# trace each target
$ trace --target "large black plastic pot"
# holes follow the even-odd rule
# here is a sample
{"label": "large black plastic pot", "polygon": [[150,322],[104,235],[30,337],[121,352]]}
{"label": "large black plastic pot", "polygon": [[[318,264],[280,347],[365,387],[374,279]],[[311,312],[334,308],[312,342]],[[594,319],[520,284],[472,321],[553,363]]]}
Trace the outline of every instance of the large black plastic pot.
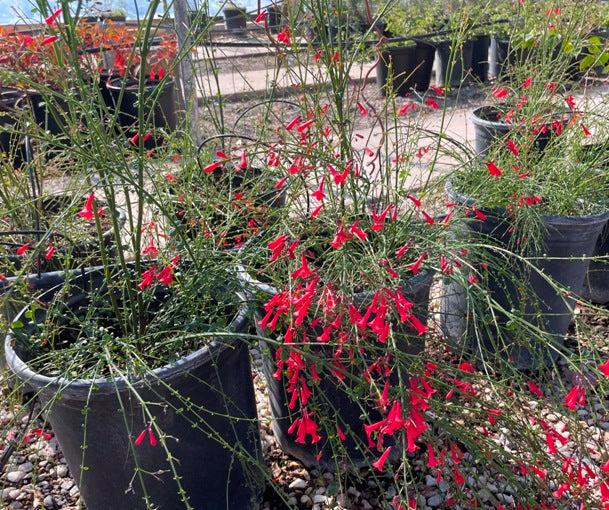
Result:
{"label": "large black plastic pot", "polygon": [[503,40],[492,37],[490,42],[489,59],[489,73],[491,77],[496,78],[500,77],[508,60],[508,56],[510,52],[510,44],[509,40]]}
{"label": "large black plastic pot", "polygon": [[247,25],[247,21],[245,13],[241,9],[231,8],[224,8],[223,13],[225,22],[225,26],[226,30],[235,31],[245,29]]}
{"label": "large black plastic pot", "polygon": [[[143,98],[139,98],[139,86],[137,82],[130,82],[124,85],[123,80],[121,78],[112,80],[106,84],[111,95],[114,107],[118,112],[118,122],[125,130],[126,136],[131,137],[137,134],[143,137],[148,133],[140,133],[137,128],[138,108],[142,105],[146,110],[144,114],[149,131],[163,130],[169,132],[174,131],[178,126],[177,107],[175,92],[175,80],[171,80],[148,84],[144,87]],[[163,144],[163,137],[157,133],[153,133],[143,144],[147,150]]]}
{"label": "large black plastic pot", "polygon": [[[256,509],[263,480],[255,398],[247,343],[238,337],[218,337],[206,346],[171,364],[148,373],[144,378],[81,380],[48,377],[32,371],[28,366],[29,332],[33,328],[24,314],[18,316],[26,325],[18,337],[9,332],[4,345],[8,366],[22,384],[36,393],[47,411],[47,417],[88,510],[146,510],[152,508],[175,510],[187,507],[179,493],[177,477],[192,509]],[[147,439],[137,446],[134,441],[150,422],[149,412],[154,422],[163,433],[166,449],[161,441],[154,446]],[[77,277],[75,283],[82,288],[99,285],[99,272]],[[245,309],[232,323],[237,335],[248,330],[249,322]],[[72,303],[79,303],[79,290],[75,287]],[[168,456],[174,459],[175,475],[168,461]]]}
{"label": "large black plastic pot", "polygon": [[[516,256],[506,257],[504,250],[509,250],[512,224],[506,219],[507,213],[501,209],[482,210],[487,217],[486,221],[474,220],[469,223],[467,231],[456,234],[465,236],[475,244],[488,246],[484,256],[490,268],[502,267],[500,271],[489,269],[479,284],[485,288],[482,300],[478,302],[478,318],[482,309],[488,306],[487,299],[497,302],[494,311],[486,316],[489,322],[472,324],[468,320],[473,316],[474,294],[455,282],[445,282],[441,305],[441,328],[448,339],[467,348],[488,361],[498,357],[520,370],[535,370],[548,366],[557,358],[572,319],[576,295],[580,293],[589,264],[589,257],[609,217],[609,213],[581,217],[545,216],[544,255],[529,261],[531,266]],[[529,325],[531,329],[520,327],[504,311],[512,311]],[[452,194],[461,204],[470,206],[476,204],[475,200]],[[564,295],[564,288],[574,294]]]}
{"label": "large black plastic pot", "polygon": [[[470,116],[470,120],[474,126],[475,142],[476,152],[481,155],[486,155],[493,145],[497,143],[505,143],[508,133],[514,129],[523,129],[520,127],[515,127],[499,119],[500,113],[494,106],[480,106],[471,111]],[[535,137],[534,145],[539,152],[543,151],[553,137],[554,133],[549,122],[546,130],[535,134],[531,131],[531,135]],[[563,119],[563,124],[566,125],[568,120]]]}
{"label": "large black plastic pot", "polygon": [[282,16],[282,11],[280,7],[276,6],[268,6],[266,9],[267,13],[267,17],[269,29],[272,33],[277,33],[281,30]]}
{"label": "large black plastic pot", "polygon": [[[451,86],[449,87],[457,87],[466,82],[470,79],[469,72],[472,62],[473,40],[465,40],[461,47],[453,52],[451,48],[451,41],[442,41],[436,45],[436,56],[435,60],[436,78],[436,85],[439,87]],[[448,67],[451,60],[452,53],[452,61],[451,68]],[[447,75],[450,71],[450,76]]]}
{"label": "large black plastic pot", "polygon": [[604,305],[609,303],[609,227],[606,226],[598,239],[593,254],[593,258],[590,263],[581,293],[582,297],[589,300],[594,303]]}
{"label": "large black plastic pot", "polygon": [[382,93],[386,95],[389,85],[388,80],[391,72],[392,90],[396,95],[404,96],[412,92],[412,90],[424,91],[428,89],[430,83],[435,53],[435,48],[427,43],[420,42],[413,46],[391,47],[382,51],[380,60],[377,66],[377,84]]}
{"label": "large black plastic pot", "polygon": [[9,87],[0,87],[0,157],[14,168],[20,168],[25,161],[25,150],[22,136],[20,133],[25,104],[25,93],[20,89]]}
{"label": "large black plastic pot", "polygon": [[409,92],[408,84],[412,77],[414,66],[415,46],[411,45],[409,46],[391,47],[386,49],[381,52],[380,60],[376,67],[377,73],[376,77],[378,87],[385,96],[388,93],[395,93],[396,95],[403,96]]}
{"label": "large black plastic pot", "polygon": [[[261,347],[263,351],[263,368],[267,381],[271,412],[273,418],[272,425],[275,438],[283,451],[299,460],[307,467],[316,467],[329,470],[335,470],[337,465],[352,467],[359,467],[367,465],[378,456],[378,451],[369,451],[367,438],[363,426],[362,413],[367,414],[367,420],[371,423],[379,421],[383,418],[378,410],[352,397],[345,388],[353,392],[357,383],[348,379],[339,382],[329,374],[325,374],[313,390],[319,397],[314,408],[316,420],[320,422],[329,421],[339,424],[347,438],[341,443],[342,451],[334,451],[326,438],[311,444],[308,438],[305,444],[297,442],[296,434],[287,432],[295,419],[299,417],[299,409],[289,409],[290,398],[287,391],[288,380],[283,372],[279,379],[273,376],[277,370],[275,358],[277,348],[261,339]],[[427,322],[430,289],[434,272],[426,271],[404,282],[401,289],[404,296],[414,304],[413,313],[423,324]],[[425,346],[424,338],[416,336],[407,326],[399,327],[401,335],[398,340],[398,348],[403,354],[414,355],[420,354]],[[251,288],[270,298],[276,291],[273,287],[250,281]],[[373,294],[363,293],[356,297],[364,309],[371,301]],[[261,329],[257,324],[258,335],[267,339],[273,332]],[[332,353],[320,349],[316,354],[332,361]],[[256,322],[266,314],[259,305],[255,312]],[[309,337],[316,338],[320,332],[312,331]],[[357,377],[361,377],[362,373],[352,374]]]}
{"label": "large black plastic pot", "polygon": [[[69,103],[70,99],[55,95],[46,98],[38,92],[30,92],[28,95],[36,122],[40,127],[52,135],[59,137],[66,137],[69,135],[71,122],[70,117],[70,107]],[[76,91],[68,91],[74,98],[76,98]],[[62,143],[69,143],[67,139]]]}
{"label": "large black plastic pot", "polygon": [[472,53],[471,74],[474,79],[483,83],[488,80],[489,70],[489,57],[490,35],[477,35],[473,40]]}

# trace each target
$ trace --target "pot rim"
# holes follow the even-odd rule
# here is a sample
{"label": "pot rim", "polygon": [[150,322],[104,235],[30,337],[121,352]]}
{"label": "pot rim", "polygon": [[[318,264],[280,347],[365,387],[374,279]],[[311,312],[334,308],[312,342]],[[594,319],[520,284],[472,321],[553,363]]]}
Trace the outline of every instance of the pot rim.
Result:
{"label": "pot rim", "polygon": [[[239,334],[243,332],[248,320],[248,309],[245,305],[246,300],[240,297],[241,303],[237,315],[232,322],[235,332],[227,337],[228,341],[220,336],[216,336],[207,344],[193,352],[174,361],[148,372],[140,378],[127,380],[122,377],[115,379],[102,378],[92,379],[70,379],[62,376],[52,377],[41,374],[32,370],[27,363],[17,353],[13,346],[16,340],[15,336],[9,327],[4,342],[4,353],[9,369],[20,381],[39,390],[64,394],[68,392],[78,395],[95,385],[95,395],[114,394],[130,387],[138,388],[159,380],[170,381],[184,373],[217,358],[220,353],[227,349],[232,348],[240,341]],[[104,266],[99,266],[82,273],[86,275],[99,270]],[[28,309],[24,307],[14,320],[18,321]],[[63,283],[44,293],[54,293]]]}

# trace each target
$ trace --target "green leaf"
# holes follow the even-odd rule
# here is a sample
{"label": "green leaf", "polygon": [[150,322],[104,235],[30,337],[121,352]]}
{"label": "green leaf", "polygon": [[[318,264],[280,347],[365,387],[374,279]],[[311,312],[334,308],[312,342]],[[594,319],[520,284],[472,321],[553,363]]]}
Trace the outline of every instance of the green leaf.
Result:
{"label": "green leaf", "polygon": [[594,56],[590,55],[586,55],[581,61],[579,66],[580,70],[584,70],[591,67],[594,63],[596,60]]}
{"label": "green leaf", "polygon": [[24,327],[24,325],[22,321],[13,321],[10,326],[11,326],[12,329],[19,329]]}

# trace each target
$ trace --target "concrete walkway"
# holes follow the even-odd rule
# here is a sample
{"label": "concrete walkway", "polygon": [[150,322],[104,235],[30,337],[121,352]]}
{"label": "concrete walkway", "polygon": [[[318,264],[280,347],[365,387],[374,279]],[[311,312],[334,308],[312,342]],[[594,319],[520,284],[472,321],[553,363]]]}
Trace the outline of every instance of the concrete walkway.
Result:
{"label": "concrete walkway", "polygon": [[[267,97],[272,88],[274,97],[292,95],[297,91],[296,80],[311,86],[325,86],[325,74],[323,69],[317,69],[314,63],[306,73],[295,78],[298,69],[295,65],[287,71],[284,65],[277,69],[275,60],[268,50],[264,48],[218,46],[213,49],[217,72],[216,76],[209,64],[209,50],[198,49],[201,68],[199,78],[200,96],[217,97],[218,89],[225,101],[237,101]],[[445,96],[440,96],[434,91],[428,92],[424,99],[418,98],[406,99],[398,98],[398,104],[404,104],[408,101],[418,102],[417,108],[424,110],[423,126],[430,131],[443,133],[454,140],[473,149],[474,131],[469,115],[472,108],[484,103],[488,97],[478,85],[467,85],[458,93],[454,91]],[[609,88],[605,82],[586,89],[576,90],[573,94],[578,102],[606,103]],[[373,61],[354,65],[350,74],[352,81],[361,84],[364,80],[376,82],[376,74]],[[423,157],[418,163],[418,169],[412,180],[413,187],[426,178],[429,170],[428,157]],[[266,69],[259,69],[247,64],[248,57],[266,58]],[[441,105],[435,110],[424,105],[427,97],[431,97]],[[369,129],[363,136],[371,140],[379,134]],[[249,36],[243,38],[243,42],[255,41],[263,35]],[[442,107],[444,98],[449,106],[444,111]],[[445,166],[441,164],[435,167],[440,173]]]}

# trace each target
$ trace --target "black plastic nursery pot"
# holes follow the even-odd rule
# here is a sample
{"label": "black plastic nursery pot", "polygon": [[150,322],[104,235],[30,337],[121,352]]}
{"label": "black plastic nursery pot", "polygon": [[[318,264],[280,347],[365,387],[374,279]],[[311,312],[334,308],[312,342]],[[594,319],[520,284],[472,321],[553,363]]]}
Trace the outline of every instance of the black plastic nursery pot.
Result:
{"label": "black plastic nursery pot", "polygon": [[241,30],[246,28],[247,24],[247,19],[245,13],[241,9],[231,8],[224,8],[223,13],[225,22],[225,26],[226,30]]}
{"label": "black plastic nursery pot", "polygon": [[[5,355],[11,371],[25,387],[34,391],[47,411],[47,417],[88,510],[146,510],[152,508],[175,510],[187,507],[182,498],[188,498],[189,509],[256,509],[264,480],[262,469],[256,405],[247,343],[237,335],[247,331],[250,324],[244,309],[233,322],[237,336],[217,337],[208,345],[175,362],[148,373],[145,377],[88,380],[53,378],[32,371],[28,366],[29,332],[32,326],[23,314],[18,317],[25,323],[24,334],[8,334],[5,341]],[[99,284],[100,274],[95,272],[77,277],[75,281],[81,288]],[[156,435],[156,444],[146,432],[151,420],[163,436]],[[143,430],[145,437],[138,445],[135,441]],[[79,291],[75,287],[74,304],[78,303]],[[175,460],[171,467],[168,456]]]}
{"label": "black plastic nursery pot", "polygon": [[485,34],[477,35],[473,40],[472,53],[471,74],[474,79],[483,83],[488,80],[489,72],[489,58],[490,36]]}
{"label": "black plastic nursery pot", "polygon": [[[36,123],[43,129],[50,134],[56,137],[64,137],[63,144],[69,144],[68,136],[70,132],[70,124],[71,126],[69,100],[58,94],[47,98],[38,92],[30,92],[28,95]],[[69,92],[76,99],[76,91]]]}
{"label": "black plastic nursery pot", "polygon": [[[156,130],[163,130],[167,132],[175,131],[178,125],[177,108],[175,93],[175,83],[173,79],[156,83],[147,84],[144,88],[143,98],[139,97],[139,84],[135,82],[130,82],[124,85],[122,78],[112,80],[106,84],[111,95],[114,107],[118,112],[118,120],[125,132],[125,135],[131,139],[137,135],[145,138],[144,147],[148,149],[152,149],[163,144],[164,140],[162,135],[158,134]],[[141,104],[145,108],[144,117],[148,127],[147,131],[152,131],[152,134],[141,132],[137,129],[138,109]],[[138,141],[134,139],[134,145],[138,146]]]}
{"label": "black plastic nursery pot", "polygon": [[[487,217],[485,221],[473,220],[469,223],[467,232],[458,234],[468,236],[472,241],[489,247],[485,255],[490,268],[502,267],[500,271],[490,269],[484,272],[480,284],[485,290],[484,296],[497,304],[487,323],[474,325],[469,320],[472,316],[472,294],[455,282],[445,283],[441,305],[441,327],[446,337],[489,361],[497,357],[511,363],[514,368],[521,370],[537,370],[551,365],[557,358],[572,319],[577,295],[581,292],[589,263],[589,258],[600,234],[609,218],[609,213],[578,217],[548,216],[544,218],[546,227],[544,256],[529,261],[532,267],[516,257],[506,257],[504,250],[509,249],[512,224],[507,221],[503,210],[481,210]],[[513,312],[531,328],[518,327],[504,310]],[[459,197],[459,202],[472,204],[476,202]]]}
{"label": "black plastic nursery pot", "polygon": [[25,163],[25,150],[23,140],[23,136],[19,133],[22,120],[22,116],[25,105],[25,93],[20,89],[9,87],[0,87],[0,157],[10,165],[15,168],[19,168]]}
{"label": "black plastic nursery pot", "polygon": [[609,302],[609,226],[605,226],[597,241],[596,245],[592,254],[593,258],[590,263],[584,282],[581,294],[583,298],[587,299],[594,303],[605,305]]}
{"label": "black plastic nursery pot", "polygon": [[[500,119],[500,112],[493,106],[480,106],[471,111],[470,116],[470,120],[474,126],[475,142],[475,149],[478,154],[483,155],[487,154],[493,145],[497,143],[505,143],[508,135],[513,129],[524,129],[522,128],[513,126]],[[545,130],[541,130],[538,134],[531,133],[535,138],[534,145],[539,152],[543,151],[552,138],[554,132],[549,123]],[[567,125],[568,121],[563,119],[563,125]]]}
{"label": "black plastic nursery pot", "polygon": [[276,6],[270,6],[266,8],[267,13],[267,17],[269,29],[272,33],[277,33],[281,30],[282,16],[282,11],[280,7]]}
{"label": "black plastic nursery pot", "polygon": [[436,85],[439,87],[451,86],[449,87],[457,87],[466,82],[470,79],[469,72],[472,64],[473,40],[465,40],[461,47],[453,51],[451,45],[451,41],[442,41],[436,45],[436,56],[435,60],[436,78]]}
{"label": "black plastic nursery pot", "polygon": [[380,61],[377,66],[377,84],[382,93],[386,95],[389,86],[388,79],[391,71],[393,91],[400,96],[405,96],[413,91],[411,90],[424,91],[429,88],[435,53],[435,47],[423,42],[419,42],[414,46],[391,47],[382,51]]}
{"label": "black plastic nursery pot", "polygon": [[[271,411],[273,419],[272,425],[275,438],[283,451],[301,461],[305,466],[334,471],[339,467],[365,467],[378,456],[378,451],[369,449],[362,414],[366,414],[370,423],[382,420],[379,411],[351,396],[345,389],[345,385],[353,392],[355,383],[347,379],[339,382],[329,374],[324,374],[314,390],[319,397],[314,413],[317,421],[331,420],[332,423],[339,423],[346,436],[341,443],[341,450],[334,451],[326,436],[320,441],[312,444],[308,438],[304,444],[296,441],[297,435],[288,431],[296,418],[300,417],[298,409],[290,409],[290,397],[287,390],[287,376],[282,373],[279,379],[274,377],[277,367],[275,359],[276,349],[270,343],[260,340],[263,353],[263,370],[266,377]],[[430,289],[433,277],[433,271],[426,271],[405,281],[401,289],[404,296],[414,304],[414,314],[422,323],[427,324]],[[399,349],[403,354],[416,355],[421,353],[425,346],[424,338],[418,336],[405,326],[404,336],[399,340]],[[262,284],[253,284],[267,295],[276,291],[272,287]],[[370,303],[372,294],[363,293],[357,297],[362,300],[362,307]],[[269,330],[263,330],[257,325],[258,335],[267,338],[274,333]],[[259,306],[255,312],[256,322],[266,314]],[[320,332],[312,331],[310,337],[315,338]],[[336,432],[323,430],[322,436]],[[332,360],[332,355],[328,353],[328,360]],[[386,445],[391,444],[389,440],[385,440]]]}
{"label": "black plastic nursery pot", "polygon": [[508,56],[510,52],[510,44],[509,40],[504,40],[492,37],[490,41],[489,56],[489,73],[491,77],[496,78],[500,77],[508,61]]}

